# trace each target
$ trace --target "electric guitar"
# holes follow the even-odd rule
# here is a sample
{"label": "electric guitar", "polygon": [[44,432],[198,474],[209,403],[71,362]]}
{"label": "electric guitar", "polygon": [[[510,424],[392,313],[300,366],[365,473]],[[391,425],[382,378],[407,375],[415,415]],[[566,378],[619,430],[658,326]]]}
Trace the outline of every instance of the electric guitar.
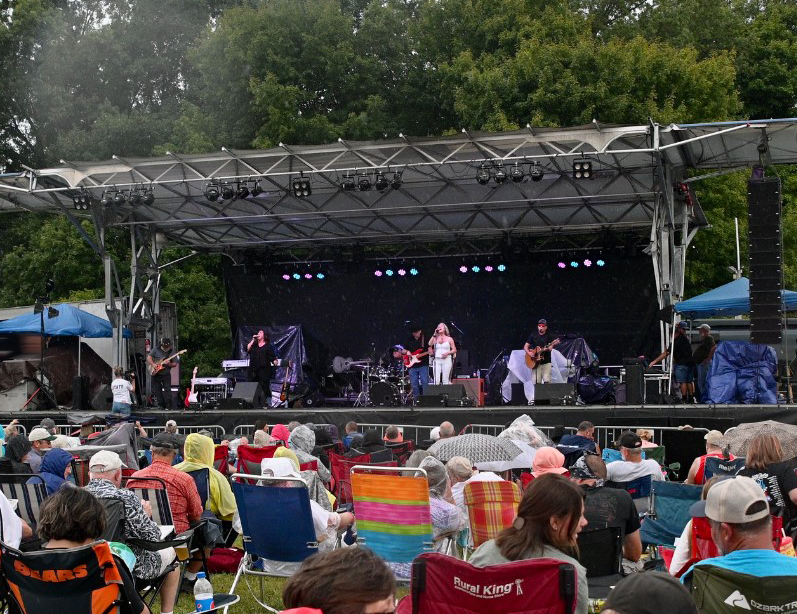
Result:
{"label": "electric guitar", "polygon": [[156,375],[165,368],[165,363],[169,362],[174,358],[188,351],[184,349],[170,356],[152,364],[148,363],[147,368],[148,373],[152,376]]}
{"label": "electric guitar", "polygon": [[285,374],[280,394],[280,402],[285,402],[287,399],[288,391],[290,383],[289,379],[290,377],[290,361],[287,361],[285,370]]}
{"label": "electric guitar", "polygon": [[403,356],[403,359],[405,367],[410,368],[420,363],[422,358],[430,354],[429,350],[425,351],[418,349]]}
{"label": "electric guitar", "polygon": [[541,359],[541,355],[545,352],[550,350],[561,342],[558,338],[551,342],[543,348],[538,347],[535,349],[531,350],[533,355],[526,354],[525,359],[526,364],[530,369],[534,369],[537,365]]}
{"label": "electric guitar", "polygon": [[190,389],[186,389],[186,396],[184,404],[185,407],[189,407],[193,403],[197,403],[197,395],[195,391],[195,381],[198,370],[198,367],[194,367],[192,374],[191,385]]}

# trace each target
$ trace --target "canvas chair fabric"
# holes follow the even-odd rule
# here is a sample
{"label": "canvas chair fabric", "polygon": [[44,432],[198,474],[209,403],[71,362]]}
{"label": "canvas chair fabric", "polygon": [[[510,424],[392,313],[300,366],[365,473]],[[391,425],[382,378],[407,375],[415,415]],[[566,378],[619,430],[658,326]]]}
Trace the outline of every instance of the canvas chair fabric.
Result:
{"label": "canvas chair fabric", "polygon": [[225,476],[229,475],[228,473],[229,445],[225,444],[214,446],[214,458],[213,465],[215,469]]}
{"label": "canvas chair fabric", "polygon": [[330,470],[334,484],[334,493],[337,499],[337,505],[352,502],[351,482],[350,475],[351,468],[357,465],[369,465],[375,467],[397,467],[396,461],[389,461],[376,463],[371,461],[371,456],[369,454],[346,458],[330,453]]}
{"label": "canvas chair fabric", "polygon": [[751,604],[755,602],[755,612],[776,612],[780,614],[797,614],[797,602],[794,590],[794,577],[781,577],[777,576],[763,577],[740,573],[709,564],[703,564],[694,568],[688,581],[699,612],[710,612],[716,614],[734,613],[752,610]]}
{"label": "canvas chair fabric", "polygon": [[714,476],[735,476],[740,469],[744,468],[746,459],[742,457],[731,460],[727,460],[722,458],[707,456],[704,462],[704,482]]}
{"label": "canvas chair fabric", "polygon": [[419,556],[413,564],[410,594],[402,599],[396,611],[400,614],[573,614],[577,599],[577,575],[574,565],[551,559],[536,559],[519,561],[478,568],[460,560],[437,553],[426,553]]}
{"label": "canvas chair fabric", "polygon": [[464,500],[467,507],[471,534],[474,548],[491,539],[495,538],[501,530],[511,525],[516,516],[520,501],[522,496],[517,485],[511,482],[503,481],[479,481],[466,484],[464,491]]}
{"label": "canvas chair fabric", "polygon": [[279,446],[271,445],[258,448],[250,446],[240,445],[237,449],[237,454],[238,458],[237,467],[238,472],[247,474],[258,475],[261,473],[261,460],[268,458],[273,458]]}
{"label": "canvas chair fabric", "polygon": [[202,468],[187,472],[195,482],[203,509],[207,509],[207,502],[209,497],[210,487],[210,483],[209,468]]}
{"label": "canvas chair fabric", "polygon": [[593,578],[611,576],[621,572],[622,547],[622,533],[620,527],[606,527],[598,529],[581,531],[577,537],[579,552],[578,561],[585,567],[587,578]]}
{"label": "canvas chair fabric", "polygon": [[418,555],[432,548],[432,525],[429,501],[429,490],[427,478],[408,475],[363,473],[355,470],[350,474],[359,541],[387,561],[397,563],[410,563]]}
{"label": "canvas chair fabric", "polygon": [[19,474],[1,474],[0,479],[0,489],[8,499],[14,499],[18,500],[17,513],[35,532],[38,521],[40,508],[47,495],[45,482],[40,476],[32,475],[24,475],[25,480],[35,480],[31,483],[19,483]]}
{"label": "canvas chair fabric", "polygon": [[142,501],[149,501],[152,511],[152,520],[158,525],[162,526],[174,524],[165,481],[161,479],[152,477],[145,478],[130,478],[126,480],[125,487],[135,492]]}
{"label": "canvas chair fabric", "polygon": [[686,525],[691,518],[689,509],[693,503],[700,500],[702,486],[663,481],[653,481],[652,485],[651,500],[651,513],[645,520],[640,530],[640,536],[643,543],[649,544],[675,546],[675,539],[680,537]]}

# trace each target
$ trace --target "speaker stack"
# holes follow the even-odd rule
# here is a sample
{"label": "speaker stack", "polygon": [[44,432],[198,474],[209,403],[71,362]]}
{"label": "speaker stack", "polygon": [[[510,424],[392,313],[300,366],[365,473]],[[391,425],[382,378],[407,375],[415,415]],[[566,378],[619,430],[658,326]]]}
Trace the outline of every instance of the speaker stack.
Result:
{"label": "speaker stack", "polygon": [[782,288],[783,284],[782,265],[781,205],[781,186],[780,179],[776,177],[766,177],[748,180],[748,232],[749,266],[750,320],[750,338],[753,343],[775,345],[781,342],[783,321],[782,306]]}

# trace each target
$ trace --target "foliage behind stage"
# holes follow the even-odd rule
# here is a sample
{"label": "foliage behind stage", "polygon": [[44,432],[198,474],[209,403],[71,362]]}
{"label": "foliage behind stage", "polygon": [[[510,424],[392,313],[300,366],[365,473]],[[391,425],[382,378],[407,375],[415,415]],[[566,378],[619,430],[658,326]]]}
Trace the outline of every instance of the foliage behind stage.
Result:
{"label": "foliage behind stage", "polygon": [[[306,334],[320,342],[329,354],[361,358],[385,353],[391,343],[404,343],[408,335],[404,321],[418,322],[429,334],[440,321],[447,322],[460,349],[469,349],[472,363],[485,368],[500,351],[522,347],[539,318],[547,318],[552,333],[583,336],[604,364],[617,364],[623,357],[655,352],[657,306],[652,266],[649,256],[605,256],[606,266],[583,267],[584,254],[562,259],[553,253],[505,260],[506,272],[484,272],[484,260],[478,273],[459,273],[459,267],[476,261],[445,258],[403,264],[404,269],[418,268],[418,276],[375,276],[372,264],[331,263],[314,269],[324,270],[325,279],[282,279],[289,267],[244,267],[225,264],[224,270],[232,331],[241,325],[277,325],[302,324]],[[572,259],[581,263],[577,269],[569,266]],[[567,261],[564,270],[557,267],[560,260]],[[397,262],[391,266],[395,272],[400,266]]]}

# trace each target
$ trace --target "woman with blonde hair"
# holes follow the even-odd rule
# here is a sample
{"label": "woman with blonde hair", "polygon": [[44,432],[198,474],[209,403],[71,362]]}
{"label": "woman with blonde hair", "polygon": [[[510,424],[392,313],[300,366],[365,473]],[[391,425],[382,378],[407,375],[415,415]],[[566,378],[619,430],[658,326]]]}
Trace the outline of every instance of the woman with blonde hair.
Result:
{"label": "woman with blonde hair", "polygon": [[445,323],[439,323],[434,334],[431,338],[429,344],[429,348],[434,357],[433,364],[434,384],[450,384],[450,377],[453,365],[453,355],[455,355],[457,350],[454,340],[450,335],[448,327]]}
{"label": "woman with blonde hair", "polygon": [[758,483],[765,492],[770,508],[771,515],[781,515],[783,519],[783,525],[787,526],[790,520],[797,517],[797,476],[788,463],[784,463],[782,447],[778,438],[771,434],[759,434],[751,439],[748,444],[745,467],[737,472],[737,475],[750,477]]}

